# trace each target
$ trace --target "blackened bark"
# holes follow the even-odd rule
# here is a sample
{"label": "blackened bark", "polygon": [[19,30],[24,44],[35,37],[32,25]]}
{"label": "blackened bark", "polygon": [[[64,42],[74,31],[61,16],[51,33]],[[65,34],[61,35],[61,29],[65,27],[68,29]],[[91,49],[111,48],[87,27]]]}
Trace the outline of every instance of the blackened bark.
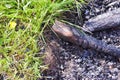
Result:
{"label": "blackened bark", "polygon": [[120,27],[120,8],[118,8],[118,9],[110,11],[107,12],[92,18],[85,22],[86,23],[82,26],[84,27],[88,29],[88,30],[92,32],[106,29],[111,28]]}
{"label": "blackened bark", "polygon": [[100,41],[102,40],[98,40],[91,36],[89,36],[81,32],[79,32],[81,31],[71,26],[61,22],[57,21],[55,21],[55,23],[52,27],[53,30],[62,38],[68,41],[80,46],[84,48],[91,48],[97,51],[107,53],[114,56],[120,57],[120,49],[117,49],[115,46],[106,44],[107,43]]}

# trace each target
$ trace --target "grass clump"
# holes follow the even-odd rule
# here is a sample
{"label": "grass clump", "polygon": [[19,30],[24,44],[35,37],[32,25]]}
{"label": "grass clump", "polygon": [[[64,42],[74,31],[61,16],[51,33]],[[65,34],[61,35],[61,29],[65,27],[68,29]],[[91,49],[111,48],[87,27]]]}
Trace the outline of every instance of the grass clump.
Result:
{"label": "grass clump", "polygon": [[3,75],[6,80],[35,80],[39,77],[41,77],[40,73],[45,67],[46,66],[42,65],[42,57],[38,57],[34,56],[39,52],[39,50],[37,42],[39,38],[43,37],[43,32],[46,27],[53,22],[56,17],[60,16],[60,13],[64,11],[69,10],[72,4],[73,4],[73,0],[1,0],[0,3],[0,74]]}

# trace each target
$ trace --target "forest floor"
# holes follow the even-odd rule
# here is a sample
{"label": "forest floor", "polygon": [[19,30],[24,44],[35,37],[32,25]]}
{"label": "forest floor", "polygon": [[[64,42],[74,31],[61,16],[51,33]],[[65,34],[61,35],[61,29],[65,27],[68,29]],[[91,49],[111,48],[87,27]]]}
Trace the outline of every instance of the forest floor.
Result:
{"label": "forest floor", "polygon": [[[42,80],[119,80],[120,78],[120,63],[118,58],[114,57],[104,53],[101,53],[91,49],[84,49],[81,47],[65,41],[56,36],[53,32],[48,29],[47,29],[45,33],[46,35],[48,47],[47,46],[46,52],[47,54],[45,62],[50,64],[49,66],[50,68],[43,73],[44,79]],[[108,11],[113,10],[120,7],[120,0],[92,0],[88,5],[84,7],[86,9],[82,11],[83,19],[83,23],[89,19],[96,16],[104,13]],[[92,36],[100,40],[104,41],[108,44],[112,44],[116,46],[118,48],[120,48],[120,28],[115,28],[117,29],[111,29],[100,31],[94,32]],[[72,23],[79,25],[83,25],[82,24],[78,18],[74,14],[70,13],[66,13],[67,20],[71,22]],[[119,1],[119,2],[115,2],[118,1]]]}

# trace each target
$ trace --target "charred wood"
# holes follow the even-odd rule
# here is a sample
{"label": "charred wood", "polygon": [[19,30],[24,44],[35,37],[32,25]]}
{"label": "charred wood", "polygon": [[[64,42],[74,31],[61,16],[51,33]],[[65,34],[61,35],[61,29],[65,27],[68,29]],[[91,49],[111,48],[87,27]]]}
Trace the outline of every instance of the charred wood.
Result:
{"label": "charred wood", "polygon": [[92,32],[102,30],[106,30],[104,29],[119,27],[120,25],[120,8],[118,8],[118,9],[110,11],[107,12],[92,18],[85,22],[86,23],[82,26],[85,27],[87,29]]}
{"label": "charred wood", "polygon": [[55,21],[54,26],[53,24],[52,28],[58,35],[59,36],[67,41],[71,42],[82,47],[87,49],[88,48],[94,49],[95,50],[101,52],[107,53],[114,56],[120,57],[120,49],[117,49],[115,46],[106,44],[107,43],[100,41],[102,40],[98,40],[91,36],[89,36],[81,32],[79,32],[81,31],[71,26],[61,22],[57,21]]}

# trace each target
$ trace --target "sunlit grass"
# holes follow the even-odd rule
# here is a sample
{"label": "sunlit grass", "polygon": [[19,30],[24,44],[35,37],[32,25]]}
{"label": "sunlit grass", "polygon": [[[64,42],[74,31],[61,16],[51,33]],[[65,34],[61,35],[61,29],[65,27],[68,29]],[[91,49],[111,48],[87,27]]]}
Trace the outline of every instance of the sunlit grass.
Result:
{"label": "sunlit grass", "polygon": [[35,80],[39,77],[41,77],[41,75],[40,74],[43,69],[46,68],[42,63],[44,63],[42,61],[43,57],[35,57],[35,56],[39,51],[38,45],[37,42],[39,38],[43,36],[43,33],[44,29],[52,23],[54,22],[54,19],[61,15],[59,14],[64,11],[69,10],[74,0],[1,0],[0,3],[0,74],[5,75],[3,76],[7,79],[5,80]]}

